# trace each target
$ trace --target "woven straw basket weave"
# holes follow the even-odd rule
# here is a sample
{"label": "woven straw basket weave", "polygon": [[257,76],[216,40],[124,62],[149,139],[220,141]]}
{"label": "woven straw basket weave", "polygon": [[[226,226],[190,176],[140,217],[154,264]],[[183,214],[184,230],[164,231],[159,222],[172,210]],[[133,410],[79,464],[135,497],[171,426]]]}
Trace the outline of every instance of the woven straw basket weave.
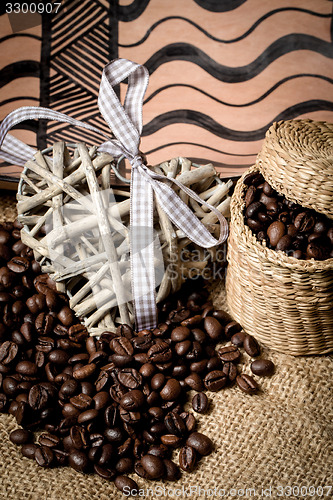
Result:
{"label": "woven straw basket weave", "polygon": [[[281,161],[281,170],[286,171],[285,178],[278,168],[279,151],[275,153],[272,161],[264,156],[264,151],[273,150],[273,144],[267,144],[275,130],[284,127],[282,123],[273,125],[267,134],[265,143],[258,157],[258,164],[250,168],[237,183],[231,202],[231,215],[230,234],[228,242],[228,270],[226,283],[228,304],[233,315],[245,330],[273,349],[293,355],[324,354],[333,351],[333,258],[324,261],[298,260],[280,251],[271,250],[258,241],[250,229],[244,222],[243,212],[245,204],[244,200],[245,186],[243,180],[248,173],[260,170],[267,181],[278,191],[293,201],[327,214],[328,196],[332,197],[333,186],[331,185],[331,194],[322,196],[320,191],[317,197],[312,193],[319,171],[319,154],[315,162],[305,161],[308,151],[302,156],[301,144],[291,148],[292,159],[290,163],[294,165],[294,177],[291,167]],[[311,172],[311,164],[317,167],[312,169],[312,175],[307,181],[310,193],[305,204],[306,183],[297,182],[296,156],[297,146],[300,154],[299,166],[307,165],[306,171],[308,176]],[[294,136],[289,139],[292,144],[303,139]],[[284,132],[297,129],[287,123]],[[326,154],[320,175],[324,176],[323,170],[328,156]],[[329,139],[332,145],[332,126]],[[297,186],[300,190],[293,190],[290,186]],[[309,126],[310,121],[305,121],[304,127]],[[317,205],[308,202],[314,198]],[[301,179],[305,178],[304,174],[298,173]],[[318,136],[318,143],[323,145],[324,139],[320,142]],[[326,177],[330,177],[331,167]],[[326,186],[330,183],[324,182]]]}
{"label": "woven straw basket weave", "polygon": [[268,130],[261,150],[258,155],[257,160],[261,173],[273,188],[288,199],[305,207],[313,209],[333,219],[333,124],[308,120],[290,120],[276,122]]}

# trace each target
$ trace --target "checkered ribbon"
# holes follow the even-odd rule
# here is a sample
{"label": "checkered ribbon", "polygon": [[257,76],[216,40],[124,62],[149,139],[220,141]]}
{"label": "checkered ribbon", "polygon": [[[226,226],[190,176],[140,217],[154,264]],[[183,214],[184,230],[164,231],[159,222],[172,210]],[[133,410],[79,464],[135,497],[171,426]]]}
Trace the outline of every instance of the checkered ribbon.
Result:
{"label": "checkered ribbon", "polygon": [[[201,247],[208,248],[221,244],[226,240],[228,233],[227,222],[220,212],[205,202],[194,192],[176,180],[156,174],[144,165],[139,150],[140,137],[142,129],[142,110],[143,98],[148,84],[149,74],[145,67],[125,59],[116,59],[108,64],[103,71],[98,100],[100,111],[115,137],[111,139],[98,129],[86,123],[74,119],[64,114],[46,108],[34,107],[22,107],[11,113],[4,119],[0,127],[0,157],[22,166],[36,151],[7,133],[15,124],[28,119],[46,119],[64,122],[96,132],[108,139],[98,149],[107,152],[117,158],[124,155],[130,162],[132,167],[131,178],[131,207],[130,211],[131,241],[131,264],[132,290],[135,308],[136,326],[138,330],[155,327],[157,322],[155,287],[153,228],[153,196],[157,198],[160,205],[172,222],[192,241]],[[216,240],[189,208],[179,197],[172,188],[172,183],[176,185],[199,203],[207,207],[215,213],[220,223],[220,238]],[[123,106],[112,88],[127,78],[128,87]]]}

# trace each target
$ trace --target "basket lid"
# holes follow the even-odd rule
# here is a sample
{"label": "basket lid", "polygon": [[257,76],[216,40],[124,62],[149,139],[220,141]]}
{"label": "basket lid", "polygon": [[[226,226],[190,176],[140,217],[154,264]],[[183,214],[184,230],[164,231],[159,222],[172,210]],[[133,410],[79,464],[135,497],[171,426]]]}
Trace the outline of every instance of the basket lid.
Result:
{"label": "basket lid", "polygon": [[257,164],[266,181],[277,191],[289,200],[328,216],[333,220],[333,124],[315,121],[309,119],[274,122],[267,132],[261,149],[257,157]]}

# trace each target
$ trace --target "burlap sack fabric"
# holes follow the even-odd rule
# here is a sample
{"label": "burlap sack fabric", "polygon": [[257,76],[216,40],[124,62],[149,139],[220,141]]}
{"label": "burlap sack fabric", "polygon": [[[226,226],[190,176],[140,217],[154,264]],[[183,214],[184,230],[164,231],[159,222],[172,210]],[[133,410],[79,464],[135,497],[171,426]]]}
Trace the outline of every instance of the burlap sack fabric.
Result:
{"label": "burlap sack fabric", "polygon": [[[262,497],[262,489],[271,498],[310,498],[309,487],[324,487],[312,493],[311,498],[330,498],[333,493],[333,415],[332,356],[301,357],[297,358],[264,349],[262,356],[270,359],[276,364],[276,372],[272,377],[260,379],[261,392],[253,397],[242,393],[237,387],[227,388],[216,394],[208,393],[211,402],[210,413],[198,417],[198,430],[208,435],[215,442],[215,451],[209,456],[202,459],[193,473],[183,474],[180,480],[174,483],[161,481],[145,481],[135,475],[132,476],[149,498],[198,498],[228,496],[249,498]],[[69,468],[44,470],[32,461],[22,457],[18,448],[9,441],[9,432],[18,427],[13,416],[0,414],[0,498],[10,500],[72,500],[103,500],[123,497],[116,487],[95,475],[87,476],[80,474]],[[0,221],[15,219],[15,196],[7,195],[0,198]],[[212,296],[216,307],[226,308],[224,284],[220,283],[213,289]],[[249,358],[244,354],[243,359],[245,371],[249,374]],[[288,486],[296,487],[291,495]],[[330,493],[326,487],[332,486]]]}

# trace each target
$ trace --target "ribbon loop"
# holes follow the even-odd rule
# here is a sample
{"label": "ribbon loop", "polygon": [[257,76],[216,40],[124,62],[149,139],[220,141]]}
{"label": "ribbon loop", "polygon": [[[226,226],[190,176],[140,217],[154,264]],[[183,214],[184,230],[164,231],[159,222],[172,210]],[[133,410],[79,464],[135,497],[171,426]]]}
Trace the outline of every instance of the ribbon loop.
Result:
{"label": "ribbon loop", "polygon": [[[142,113],[143,99],[149,82],[149,73],[145,67],[126,59],[117,59],[104,66],[98,99],[99,110],[112,131],[113,137],[111,138],[97,128],[89,124],[72,118],[64,114],[46,108],[36,107],[22,107],[8,114],[0,126],[0,157],[15,164],[23,165],[36,151],[7,133],[14,125],[28,119],[44,119],[60,121],[96,132],[107,139],[98,149],[111,154],[116,158],[124,156],[130,161],[132,168],[131,176],[130,243],[132,290],[136,319],[136,326],[138,330],[155,327],[157,322],[154,263],[153,232],[153,194],[157,197],[161,207],[170,219],[187,237],[200,246],[207,248],[220,244],[226,240],[228,233],[228,226],[226,220],[219,211],[204,201],[193,191],[175,179],[167,178],[154,172],[144,165],[139,149],[142,126]],[[214,212],[220,223],[220,236],[216,240],[170,186],[172,182],[188,195]],[[127,78],[128,86],[123,106],[120,102],[113,88]]]}

